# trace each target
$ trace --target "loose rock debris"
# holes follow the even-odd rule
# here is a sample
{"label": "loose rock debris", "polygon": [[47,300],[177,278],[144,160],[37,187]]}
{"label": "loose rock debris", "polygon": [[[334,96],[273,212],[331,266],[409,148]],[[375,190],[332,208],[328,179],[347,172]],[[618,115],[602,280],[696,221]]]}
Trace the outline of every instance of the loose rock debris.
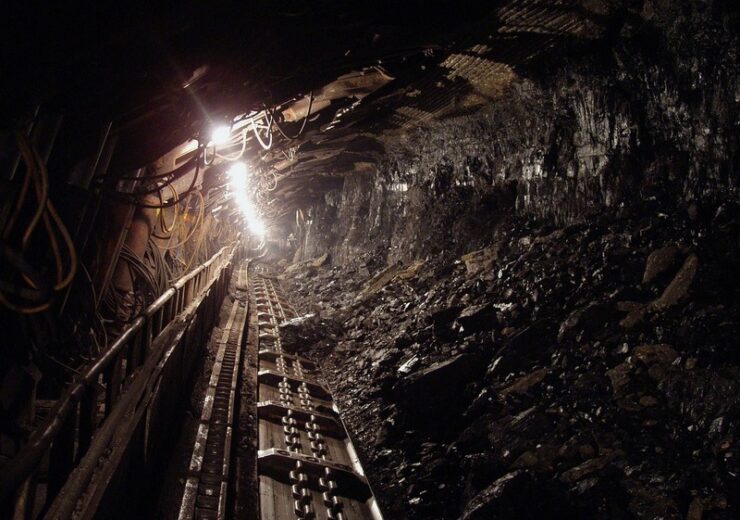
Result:
{"label": "loose rock debris", "polygon": [[351,432],[356,435],[386,517],[415,519],[572,518],[727,519],[740,517],[740,452],[737,433],[740,420],[740,351],[736,337],[740,321],[739,212],[737,205],[725,204],[707,210],[708,219],[691,219],[683,209],[668,217],[647,213],[604,214],[589,222],[557,229],[536,220],[512,217],[502,225],[496,241],[483,249],[457,258],[444,254],[384,267],[376,257],[362,257],[353,264],[332,267],[324,258],[286,271],[283,282],[299,304],[317,311],[285,325],[294,349],[321,359]]}

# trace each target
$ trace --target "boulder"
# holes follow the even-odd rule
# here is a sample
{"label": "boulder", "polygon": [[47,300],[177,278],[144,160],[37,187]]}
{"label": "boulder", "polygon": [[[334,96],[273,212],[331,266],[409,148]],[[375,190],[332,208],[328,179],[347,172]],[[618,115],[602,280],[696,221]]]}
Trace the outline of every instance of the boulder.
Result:
{"label": "boulder", "polygon": [[671,282],[663,292],[661,296],[652,303],[652,308],[658,311],[666,309],[674,305],[684,298],[685,298],[698,269],[699,261],[696,254],[690,254],[687,258],[679,271]]}
{"label": "boulder", "polygon": [[520,469],[501,476],[476,495],[467,503],[459,520],[487,520],[501,518],[505,518],[509,520],[520,520],[536,518],[573,517],[573,512],[569,506],[564,503],[563,496],[546,483],[538,482],[532,471]]}
{"label": "boulder", "polygon": [[624,389],[630,380],[629,376],[632,366],[628,363],[622,363],[607,371],[606,373],[610,380],[614,395],[618,396],[622,394]]}
{"label": "boulder", "polygon": [[652,366],[656,364],[663,365],[670,365],[680,356],[670,345],[662,344],[646,344],[635,347],[633,355],[647,366]]}
{"label": "boulder", "polygon": [[317,268],[328,264],[330,259],[330,254],[327,252],[322,255],[314,259],[307,261],[306,264],[311,267]]}
{"label": "boulder", "polygon": [[463,328],[466,334],[474,333],[483,330],[490,330],[495,323],[495,312],[492,306],[488,304],[481,304],[467,307],[461,311],[457,318],[457,320]]}
{"label": "boulder", "polygon": [[659,297],[652,301],[647,303],[633,302],[619,302],[617,305],[618,310],[629,313],[620,321],[620,325],[624,328],[631,328],[643,321],[645,318],[653,313],[665,310],[675,305],[686,298],[689,289],[697,272],[699,263],[698,258],[694,253],[687,258],[679,271],[670,283]]}
{"label": "boulder", "polygon": [[[461,396],[467,384],[480,378],[485,370],[485,365],[477,355],[471,354],[459,354],[447,360],[436,363],[430,366],[407,375],[399,384],[398,389],[401,399],[412,412],[426,414],[431,410],[440,414],[445,412],[459,410],[468,404]],[[436,417],[429,416],[430,421]]]}
{"label": "boulder", "polygon": [[648,256],[642,280],[643,285],[651,283],[655,279],[673,266],[676,262],[680,250],[676,245],[672,244],[654,251]]}
{"label": "boulder", "polygon": [[400,365],[397,371],[400,374],[407,374],[413,371],[413,370],[418,364],[420,360],[418,356],[414,356],[409,359]]}
{"label": "boulder", "polygon": [[514,371],[523,369],[543,360],[548,356],[554,346],[556,322],[549,319],[544,319],[533,323],[521,330],[513,334],[499,352],[502,358],[497,369],[504,371]]}
{"label": "boulder", "polygon": [[512,384],[501,390],[500,395],[502,398],[506,398],[509,394],[518,394],[525,393],[543,381],[549,372],[549,369],[545,368],[541,368],[530,373],[518,379]]}
{"label": "boulder", "polygon": [[619,302],[617,305],[618,310],[622,312],[627,312],[627,314],[619,323],[621,327],[628,329],[632,328],[642,322],[645,317],[649,312],[649,304],[646,304],[638,302]]}
{"label": "boulder", "polygon": [[328,252],[316,258],[300,262],[294,263],[286,267],[280,278],[283,278],[293,276],[303,270],[307,273],[315,274],[318,267],[322,267],[329,263],[330,257]]}
{"label": "boulder", "polygon": [[416,260],[410,264],[404,269],[398,272],[397,277],[402,280],[409,280],[416,277],[425,265],[425,261],[421,260]]}
{"label": "boulder", "polygon": [[405,267],[400,263],[394,264],[387,267],[379,272],[366,282],[358,295],[358,299],[364,299],[371,295],[376,293],[397,278],[407,280],[415,277],[424,265],[424,261],[416,261]]}
{"label": "boulder", "polygon": [[432,311],[429,315],[428,320],[436,327],[441,327],[449,325],[453,322],[463,309],[461,306],[453,305],[454,306],[445,307]]}
{"label": "boulder", "polygon": [[600,456],[595,458],[590,459],[562,473],[559,478],[561,482],[571,484],[604,468],[614,460],[620,456],[625,454],[619,450],[615,450],[613,451],[608,451]]}
{"label": "boulder", "polygon": [[279,330],[282,346],[287,349],[293,351],[298,351],[313,344],[323,338],[326,334],[326,330],[320,318],[317,314],[307,314],[284,322],[279,325]]}
{"label": "boulder", "polygon": [[640,486],[636,491],[629,503],[628,508],[634,517],[643,520],[650,520],[659,518],[665,520],[678,520],[682,518],[676,503],[661,491],[650,487]]}
{"label": "boulder", "polygon": [[491,246],[486,248],[471,252],[464,255],[461,258],[465,265],[467,273],[470,276],[492,271],[495,262],[498,258],[498,246]]}
{"label": "boulder", "polygon": [[582,331],[588,334],[590,334],[602,327],[612,315],[612,308],[604,304],[592,302],[586,306],[575,310],[568,317],[560,326],[558,334],[558,341],[562,341],[568,337]]}
{"label": "boulder", "polygon": [[531,501],[531,494],[536,492],[536,486],[529,474],[523,470],[517,470],[500,477],[477,495],[467,504],[459,520],[487,520],[517,510],[522,511],[527,508],[527,503]]}
{"label": "boulder", "polygon": [[453,328],[453,325],[457,317],[463,308],[463,307],[456,305],[445,307],[432,311],[428,316],[428,320],[432,325],[432,329],[435,335],[439,337],[444,337],[449,336]]}
{"label": "boulder", "polygon": [[359,294],[360,299],[364,298],[378,291],[391,281],[402,268],[401,264],[396,264],[389,266],[377,273],[369,280],[365,283]]}
{"label": "boulder", "polygon": [[634,357],[644,363],[648,368],[648,373],[650,377],[656,380],[662,380],[668,368],[679,356],[673,348],[668,345],[659,344],[657,345],[641,345],[635,348],[633,353]]}

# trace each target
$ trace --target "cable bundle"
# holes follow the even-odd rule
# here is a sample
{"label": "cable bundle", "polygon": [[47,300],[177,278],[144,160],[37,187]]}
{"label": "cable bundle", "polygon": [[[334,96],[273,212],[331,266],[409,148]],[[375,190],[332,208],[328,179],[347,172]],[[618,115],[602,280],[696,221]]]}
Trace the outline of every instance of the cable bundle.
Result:
{"label": "cable bundle", "polygon": [[[27,314],[42,312],[50,307],[52,294],[67,287],[73,281],[77,267],[77,254],[71,237],[49,197],[48,173],[45,164],[30,143],[27,137],[21,134],[16,134],[17,143],[25,166],[25,176],[16,202],[3,232],[0,243],[3,262],[9,265],[19,277],[0,280],[0,303],[11,310]],[[44,279],[41,271],[25,258],[32,239],[35,235],[40,223],[43,227],[54,258],[55,270],[54,282],[50,283]],[[24,209],[33,204],[30,218],[22,232],[18,233],[16,229]],[[62,255],[62,242],[67,255],[66,262]],[[14,238],[19,240],[19,246],[10,245]]]}
{"label": "cable bundle", "polygon": [[[199,144],[196,155],[174,170],[166,173],[144,177],[119,177],[118,180],[125,180],[143,183],[136,188],[133,193],[125,193],[114,189],[103,187],[104,191],[115,199],[140,208],[161,209],[177,205],[180,199],[187,195],[197,192],[196,184],[199,175],[204,151],[204,147]],[[192,180],[188,188],[177,196],[166,202],[161,202],[161,191],[166,188],[174,190],[172,183],[190,174],[194,163],[196,168],[192,176]],[[160,204],[149,204],[142,202],[140,198],[157,193],[160,197]]]}

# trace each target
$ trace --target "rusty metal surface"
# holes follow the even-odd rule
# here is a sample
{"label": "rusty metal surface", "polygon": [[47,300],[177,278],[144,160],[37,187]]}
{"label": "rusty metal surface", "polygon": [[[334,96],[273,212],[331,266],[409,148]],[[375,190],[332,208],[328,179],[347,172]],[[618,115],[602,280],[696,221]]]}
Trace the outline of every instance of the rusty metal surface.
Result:
{"label": "rusty metal surface", "polygon": [[258,318],[259,333],[258,402],[257,406],[259,430],[258,473],[260,497],[260,519],[266,520],[310,519],[327,520],[382,520],[382,516],[354,448],[333,402],[330,391],[322,382],[319,367],[312,361],[283,351],[279,329],[280,323],[297,315],[272,280],[257,271],[251,277],[251,287]]}

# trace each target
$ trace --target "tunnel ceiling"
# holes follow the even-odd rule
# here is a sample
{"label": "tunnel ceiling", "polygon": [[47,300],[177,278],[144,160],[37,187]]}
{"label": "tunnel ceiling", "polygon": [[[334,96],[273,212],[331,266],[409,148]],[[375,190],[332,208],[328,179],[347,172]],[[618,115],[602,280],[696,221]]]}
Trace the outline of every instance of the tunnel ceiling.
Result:
{"label": "tunnel ceiling", "polygon": [[9,18],[21,21],[5,34],[14,40],[6,63],[12,68],[18,90],[6,97],[5,113],[19,121],[37,103],[74,116],[83,131],[95,132],[105,121],[113,121],[124,154],[117,153],[115,167],[119,173],[156,159],[206,129],[211,122],[265,109],[274,110],[289,135],[300,130],[309,104],[312,108],[303,133],[295,140],[276,135],[274,147],[265,153],[252,138],[248,144],[250,155],[278,173],[277,196],[294,203],[321,194],[339,176],[362,169],[382,151],[384,142],[411,128],[441,118],[462,114],[505,98],[507,87],[524,68],[575,45],[596,40],[618,27],[621,12],[613,2],[594,0],[466,2],[438,1],[313,2],[300,0],[284,2],[181,2],[175,7],[148,5],[144,11],[120,5],[77,13],[50,7],[41,12],[22,6]]}

